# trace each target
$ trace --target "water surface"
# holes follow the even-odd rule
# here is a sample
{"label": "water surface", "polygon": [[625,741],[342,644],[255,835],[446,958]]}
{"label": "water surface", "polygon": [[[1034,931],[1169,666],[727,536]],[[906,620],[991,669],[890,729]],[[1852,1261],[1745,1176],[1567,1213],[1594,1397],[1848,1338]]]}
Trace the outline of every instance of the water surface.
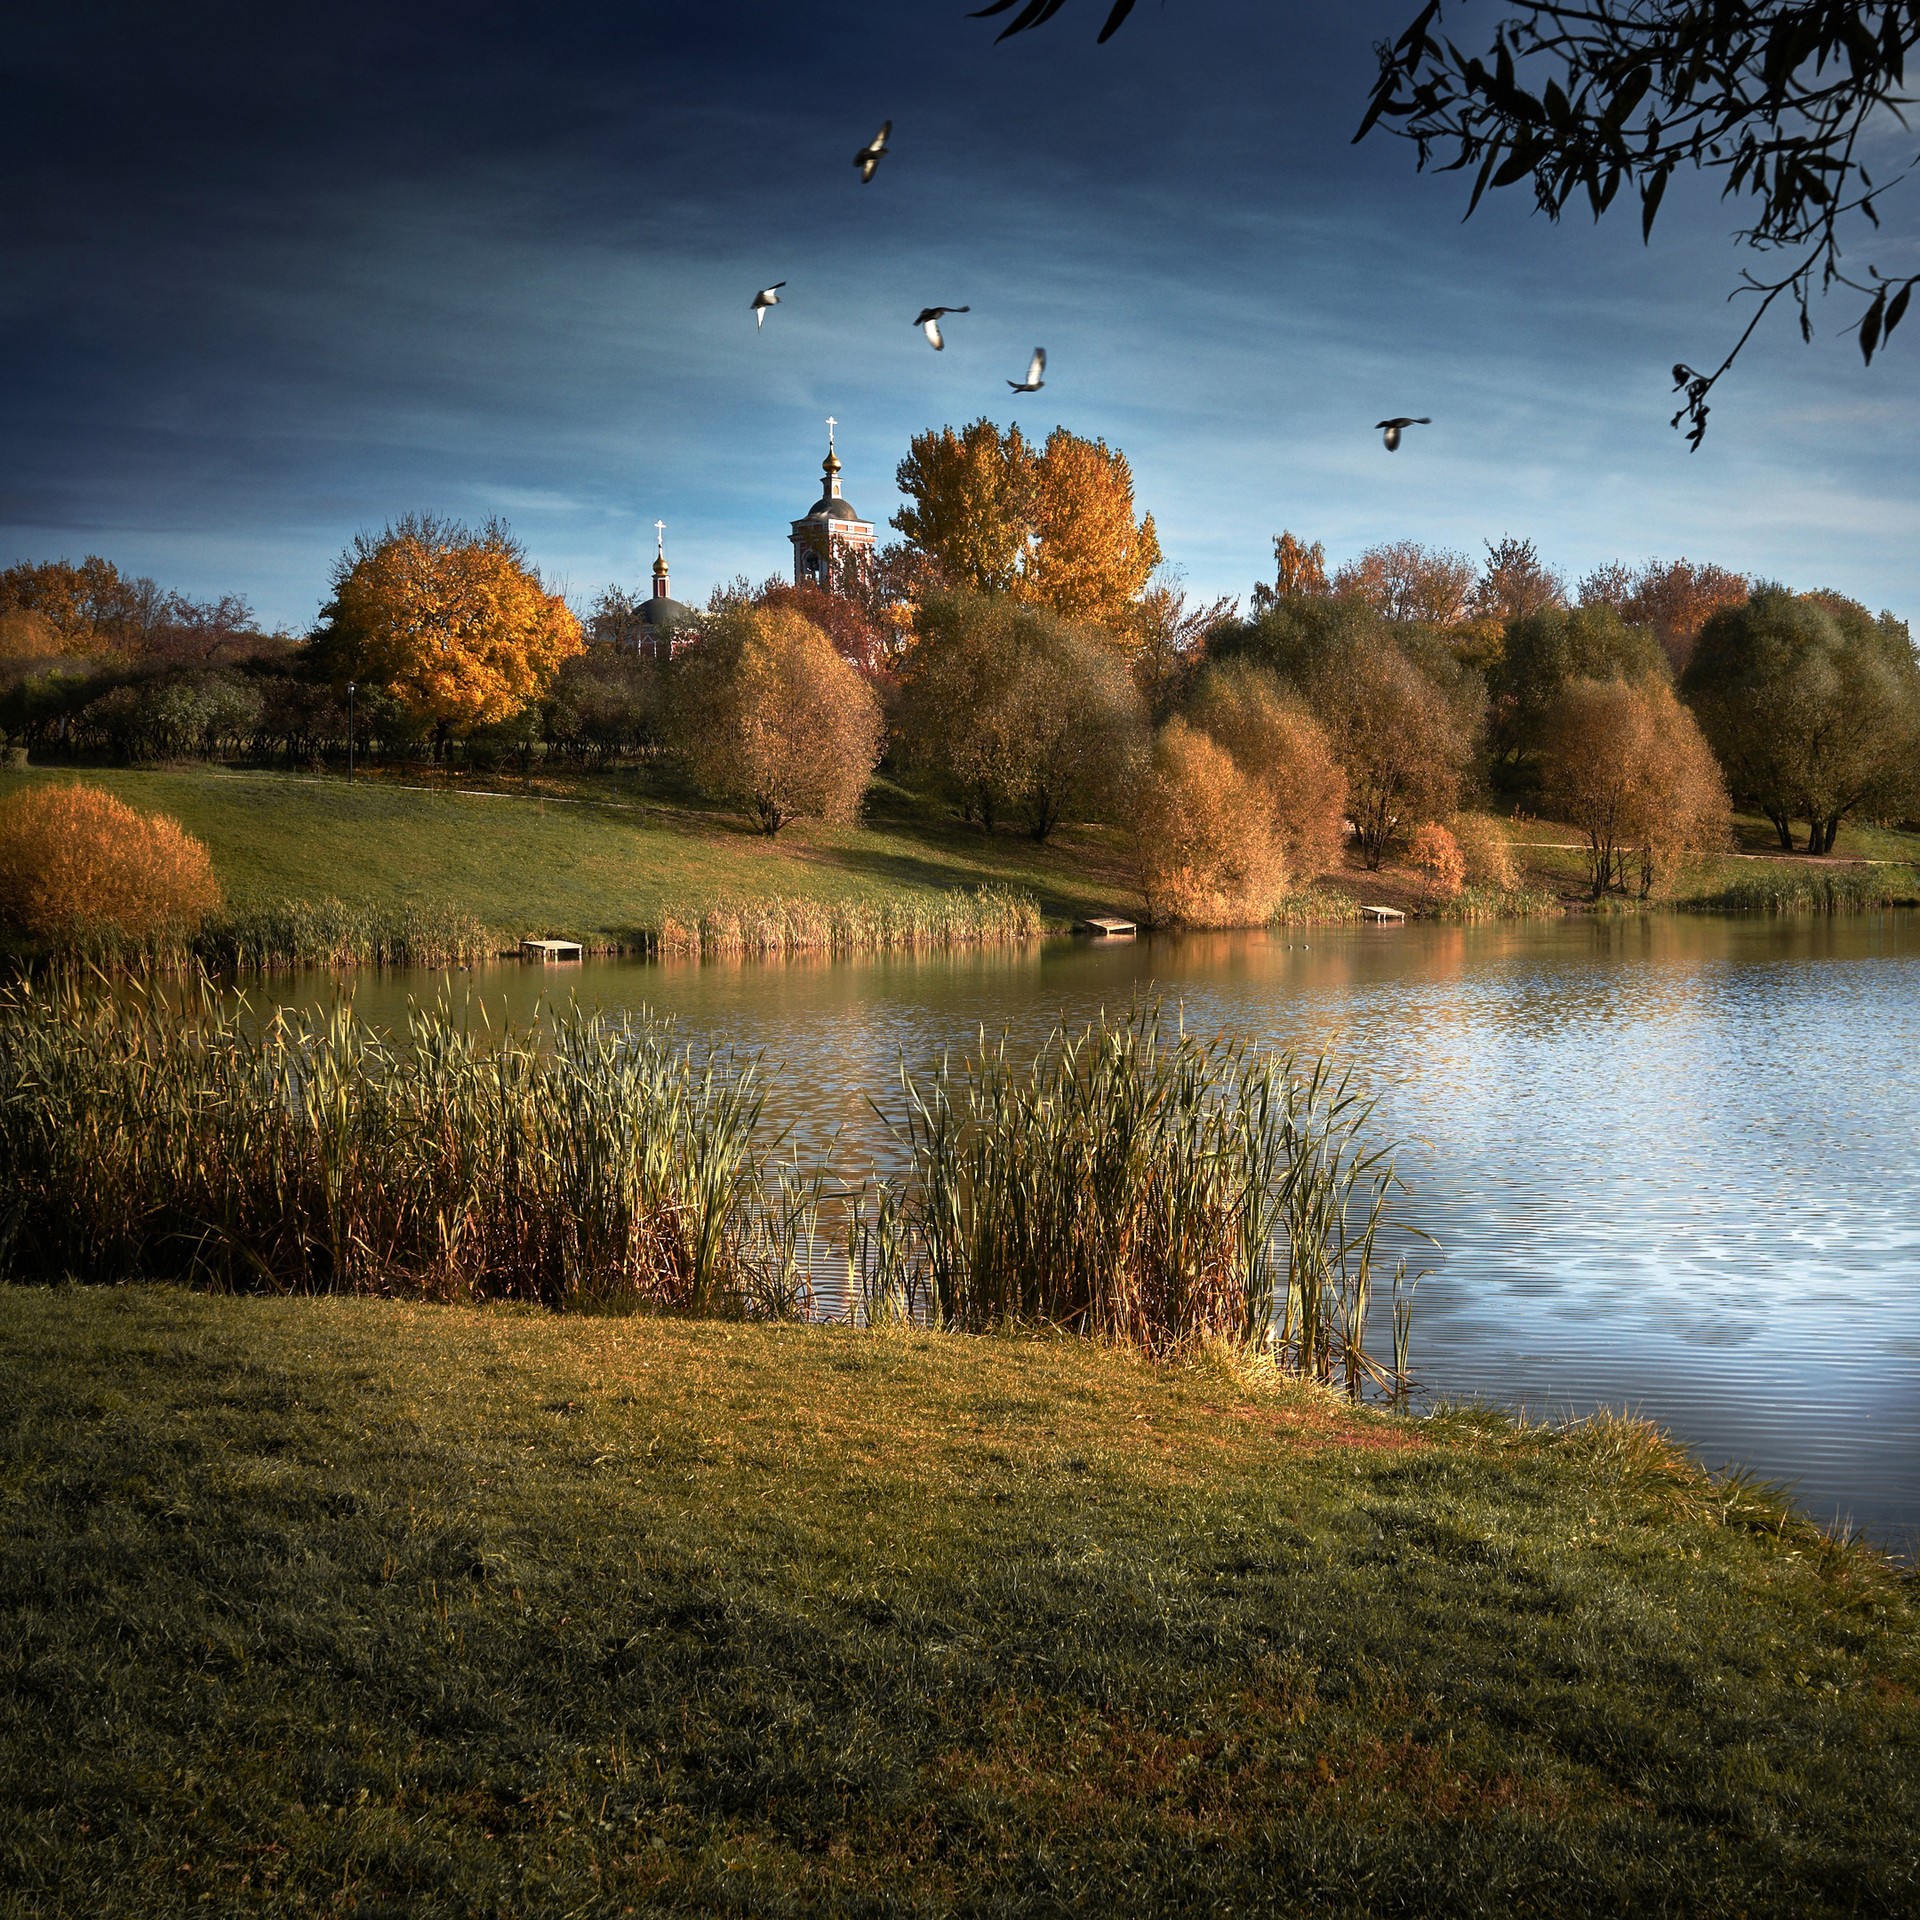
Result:
{"label": "water surface", "polygon": [[[1206,1032],[1223,1027],[1353,1060],[1381,1095],[1383,1124],[1403,1139],[1413,1216],[1443,1243],[1418,1294],[1414,1362],[1427,1387],[1558,1415],[1608,1406],[1641,1410],[1690,1440],[1713,1465],[1739,1463],[1793,1485],[1816,1518],[1843,1516],[1900,1546],[1920,1532],[1920,1238],[1913,1205],[1920,1168],[1920,915],[1839,919],[1667,917],[1220,935],[873,960],[496,967],[464,978],[523,1018],[546,991],[609,1007],[651,1004],[697,1032],[766,1053],[774,1114],[810,1154],[838,1134],[845,1163],[886,1163],[896,1149],[868,1096],[888,1104],[901,1057],[920,1067],[986,1028],[1033,1043],[1062,1015],[1075,1021],[1157,994]],[[436,975],[370,975],[353,988],[362,1013],[385,1021],[440,984]],[[305,982],[280,996],[298,1000],[334,990]]]}

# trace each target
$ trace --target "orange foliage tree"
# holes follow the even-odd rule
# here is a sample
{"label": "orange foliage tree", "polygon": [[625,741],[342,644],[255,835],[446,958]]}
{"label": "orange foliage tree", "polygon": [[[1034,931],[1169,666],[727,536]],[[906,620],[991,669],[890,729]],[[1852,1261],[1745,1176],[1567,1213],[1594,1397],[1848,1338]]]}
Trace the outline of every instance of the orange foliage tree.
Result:
{"label": "orange foliage tree", "polygon": [[1288,529],[1273,540],[1276,576],[1272,584],[1256,583],[1251,594],[1256,613],[1280,601],[1300,596],[1321,596],[1331,591],[1325,565],[1325,548],[1322,542],[1304,543]]}
{"label": "orange foliage tree", "polygon": [[741,605],[708,619],[700,638],[676,664],[670,703],[670,734],[705,792],[744,805],[769,836],[798,816],[849,824],[857,818],[867,785],[880,756],[884,726],[878,696],[824,632],[791,607]]}
{"label": "orange foliage tree", "polygon": [[1159,734],[1133,809],[1131,838],[1135,873],[1150,921],[1191,927],[1259,925],[1270,916],[1288,881],[1284,856],[1270,829],[1271,802],[1261,786],[1241,770],[1227,749],[1176,717]]}
{"label": "orange foliage tree", "polygon": [[1611,605],[1627,625],[1648,628],[1656,634],[1676,673],[1686,668],[1703,625],[1716,611],[1745,604],[1754,584],[1747,577],[1712,563],[1693,563],[1684,558],[1672,563],[1650,561],[1636,569],[1616,561],[1598,568],[1581,580],[1578,590],[1581,606]]}
{"label": "orange foliage tree", "polygon": [[1730,837],[1730,804],[1721,770],[1693,717],[1666,685],[1584,679],[1571,682],[1560,694],[1548,718],[1544,744],[1543,793],[1548,805],[1584,835],[1590,891],[1596,899],[1613,887],[1625,891],[1636,879],[1643,898],[1663,884],[1686,859],[1721,847]]}
{"label": "orange foliage tree", "polygon": [[1409,844],[1408,862],[1423,878],[1430,893],[1437,899],[1450,900],[1458,897],[1464,885],[1467,871],[1464,855],[1454,835],[1439,822],[1426,822],[1416,829]]}
{"label": "orange foliage tree", "polygon": [[546,691],[561,663],[585,650],[581,623],[559,596],[548,592],[504,523],[494,520],[476,532],[459,523],[409,514],[376,539],[361,534],[335,565],[332,599],[323,611],[314,649],[323,668],[337,683],[353,679],[385,689],[414,717],[435,725],[442,749],[449,735],[506,720]]}
{"label": "orange foliage tree", "polygon": [[1337,865],[1344,843],[1348,794],[1346,777],[1334,757],[1324,729],[1270,672],[1250,662],[1231,661],[1208,668],[1195,690],[1188,718],[1229,753],[1241,771],[1267,794],[1271,808],[1269,826],[1293,882],[1310,880]]}
{"label": "orange foliage tree", "polygon": [[1129,617],[1162,555],[1150,513],[1135,521],[1131,467],[1119,452],[1058,427],[1037,452],[1014,425],[1005,434],[984,418],[961,430],[945,428],[916,436],[895,478],[908,499],[891,522],[950,584],[984,593],[1008,593],[1072,620],[1100,625],[1124,643],[1137,629]]}
{"label": "orange foliage tree", "polygon": [[1423,624],[1445,629],[1460,625],[1474,613],[1480,571],[1467,555],[1406,540],[1381,544],[1368,549],[1334,573],[1332,592],[1357,598],[1390,621]]}
{"label": "orange foliage tree", "polygon": [[34,939],[59,945],[103,933],[137,938],[168,932],[193,932],[222,897],[205,846],[168,817],[144,815],[97,787],[66,783],[32,786],[11,794],[0,807],[0,922]]}

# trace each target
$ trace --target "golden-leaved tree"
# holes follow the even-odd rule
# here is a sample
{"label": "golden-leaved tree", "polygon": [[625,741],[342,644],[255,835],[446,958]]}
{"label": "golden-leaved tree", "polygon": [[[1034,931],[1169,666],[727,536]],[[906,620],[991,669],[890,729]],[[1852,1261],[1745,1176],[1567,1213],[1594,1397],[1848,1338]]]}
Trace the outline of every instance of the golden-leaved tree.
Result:
{"label": "golden-leaved tree", "polygon": [[477,530],[429,516],[408,515],[376,538],[361,534],[335,565],[332,594],[315,636],[315,653],[330,678],[383,687],[412,715],[433,725],[442,748],[449,736],[507,719],[546,691],[561,663],[585,650],[581,624],[560,596],[548,592],[518,542],[498,519]]}
{"label": "golden-leaved tree", "polygon": [[1099,625],[1124,644],[1136,634],[1129,615],[1162,557],[1151,514],[1135,519],[1132,476],[1124,454],[1058,427],[1037,452],[1014,425],[1004,433],[984,418],[961,430],[946,428],[917,435],[895,478],[908,500],[891,522],[955,586],[983,593],[1007,593],[1072,620]]}

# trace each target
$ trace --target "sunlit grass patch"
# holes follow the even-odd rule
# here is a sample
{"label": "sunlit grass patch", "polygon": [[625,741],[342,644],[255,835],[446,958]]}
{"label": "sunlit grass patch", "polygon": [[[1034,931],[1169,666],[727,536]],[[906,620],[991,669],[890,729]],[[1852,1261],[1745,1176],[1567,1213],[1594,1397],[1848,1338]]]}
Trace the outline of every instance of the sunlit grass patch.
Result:
{"label": "sunlit grass patch", "polygon": [[0,1660],[0,1881],[24,1912],[266,1912],[916,1912],[1891,1913],[1905,1909],[1920,1817],[1920,1637],[1911,1588],[1874,1553],[1828,1540],[1765,1493],[1717,1482],[1641,1422],[1524,1428],[1485,1408],[1417,1420],[1361,1410],[1204,1350],[1169,1365],[1082,1342],[542,1314],[361,1300],[228,1300],[155,1289],[0,1289]]}

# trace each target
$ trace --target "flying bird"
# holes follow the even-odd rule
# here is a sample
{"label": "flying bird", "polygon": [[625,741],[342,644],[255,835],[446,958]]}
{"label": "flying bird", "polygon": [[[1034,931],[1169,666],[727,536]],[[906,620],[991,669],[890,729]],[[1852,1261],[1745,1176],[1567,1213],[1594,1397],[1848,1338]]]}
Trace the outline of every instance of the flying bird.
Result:
{"label": "flying bird", "polygon": [[780,304],[778,289],[788,284],[783,281],[775,283],[757,292],[750,306],[755,316],[757,328],[763,328],[765,313],[769,308]]}
{"label": "flying bird", "polygon": [[869,182],[873,177],[882,156],[887,149],[892,123],[890,119],[885,121],[869,143],[855,154],[853,164],[859,169],[862,183]]}
{"label": "flying bird", "polygon": [[1024,382],[1008,381],[1009,387],[1016,392],[1030,392],[1039,390],[1043,385],[1047,359],[1045,348],[1035,348]]}
{"label": "flying bird", "polygon": [[1376,429],[1383,432],[1385,449],[1390,452],[1397,450],[1401,443],[1403,429],[1415,425],[1432,424],[1429,417],[1407,417],[1403,416],[1382,420],[1376,424]]}
{"label": "flying bird", "polygon": [[921,327],[933,348],[937,351],[944,350],[944,341],[939,324],[940,319],[949,314],[970,312],[970,306],[947,307],[939,306],[921,309],[913,324]]}

